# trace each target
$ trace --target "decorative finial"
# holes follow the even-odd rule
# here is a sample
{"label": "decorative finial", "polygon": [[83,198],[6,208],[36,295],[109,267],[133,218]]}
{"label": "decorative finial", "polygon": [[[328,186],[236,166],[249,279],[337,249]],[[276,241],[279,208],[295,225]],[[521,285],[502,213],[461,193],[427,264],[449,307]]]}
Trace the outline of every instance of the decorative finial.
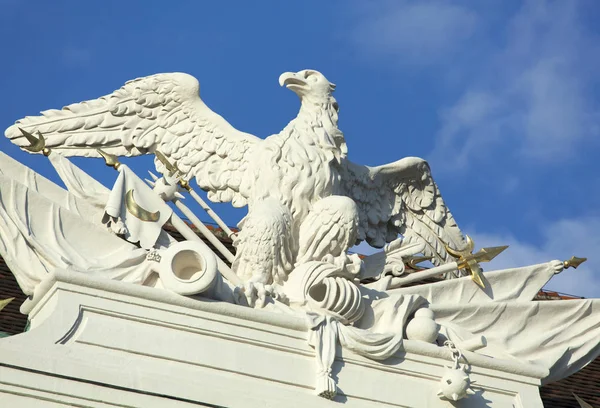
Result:
{"label": "decorative finial", "polygon": [[502,252],[508,248],[508,246],[503,246],[483,248],[473,254],[472,252],[474,248],[474,242],[467,234],[466,238],[467,242],[467,247],[460,252],[446,245],[446,250],[449,254],[457,259],[458,269],[466,269],[470,271],[472,280],[482,288],[485,288],[485,284],[482,277],[482,270],[478,263],[483,262],[489,262],[492,260]]}
{"label": "decorative finial", "polygon": [[37,132],[39,139],[32,134],[19,127],[19,129],[23,135],[28,141],[30,144],[30,146],[24,146],[23,148],[28,151],[33,153],[37,153],[42,152],[44,156],[48,156],[51,152],[50,148],[46,148],[45,139],[41,132]]}
{"label": "decorative finial", "polygon": [[584,262],[587,261],[587,258],[582,258],[574,256],[572,256],[569,260],[565,260],[563,263],[565,269],[567,269],[571,267],[575,268],[575,269]]}
{"label": "decorative finial", "polygon": [[112,167],[117,170],[120,166],[121,164],[118,159],[118,157],[112,154],[110,154],[106,152],[101,149],[96,149],[96,150],[104,159],[107,166]]}

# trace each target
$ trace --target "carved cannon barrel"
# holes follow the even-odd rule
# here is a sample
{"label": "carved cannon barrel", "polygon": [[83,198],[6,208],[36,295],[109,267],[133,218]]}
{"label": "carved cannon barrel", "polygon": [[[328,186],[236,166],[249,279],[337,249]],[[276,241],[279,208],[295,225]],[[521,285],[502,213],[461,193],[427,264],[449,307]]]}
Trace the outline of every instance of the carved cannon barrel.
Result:
{"label": "carved cannon barrel", "polygon": [[217,274],[217,262],[214,254],[199,243],[194,241],[186,241],[173,244],[162,254],[159,269],[159,275],[163,284],[166,288],[182,295],[189,295],[202,293],[211,289],[215,282]]}

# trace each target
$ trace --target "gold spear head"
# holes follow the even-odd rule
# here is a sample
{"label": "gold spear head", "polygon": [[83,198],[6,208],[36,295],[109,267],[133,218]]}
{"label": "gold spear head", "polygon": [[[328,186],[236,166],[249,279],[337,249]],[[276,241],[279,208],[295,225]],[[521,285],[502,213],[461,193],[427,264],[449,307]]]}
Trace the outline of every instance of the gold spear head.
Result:
{"label": "gold spear head", "polygon": [[584,262],[587,261],[587,258],[582,258],[574,256],[573,255],[570,259],[563,262],[564,268],[567,269],[571,267],[575,268],[575,269]]}
{"label": "gold spear head", "polygon": [[473,265],[469,265],[465,268],[468,269],[471,273],[471,279],[479,286],[483,289],[485,289],[485,283],[483,280],[483,276],[482,278],[483,271],[479,266],[477,263],[473,263]]}
{"label": "gold spear head", "polygon": [[489,247],[480,249],[479,251],[474,254],[465,257],[465,259],[474,260],[478,263],[485,262],[490,262],[501,253],[509,247],[507,245],[505,246]]}
{"label": "gold spear head", "polygon": [[45,139],[41,132],[37,132],[39,138],[19,127],[19,129],[24,137],[27,139],[31,146],[23,146],[24,149],[28,151],[33,153],[37,153],[42,152],[47,157],[50,153],[50,149],[46,148]]}
{"label": "gold spear head", "polygon": [[181,171],[178,167],[176,162],[172,163],[167,159],[165,155],[160,152],[161,151],[156,150],[155,155],[158,159],[165,167],[168,171],[170,176],[177,174],[179,179],[178,183],[179,183],[180,187],[186,190],[190,191],[191,187],[188,181],[182,178],[183,173]]}
{"label": "gold spear head", "polygon": [[489,262],[495,258],[498,255],[508,248],[508,246],[503,246],[483,248],[478,251],[474,254],[472,252],[474,248],[474,241],[467,235],[466,237],[467,247],[460,251],[453,249],[446,245],[446,249],[449,254],[457,259],[457,265],[459,269],[466,269],[470,272],[472,280],[478,285],[483,288],[485,288],[485,284],[481,275],[483,271],[478,264],[481,262]]}
{"label": "gold spear head", "polygon": [[160,152],[161,151],[155,150],[155,155],[159,161],[163,164],[168,171],[170,176],[172,175],[178,170],[176,166],[175,166],[169,161],[165,155]]}
{"label": "gold spear head", "polygon": [[98,148],[96,150],[104,159],[107,166],[112,167],[117,170],[121,164],[118,159],[117,155],[110,154]]}

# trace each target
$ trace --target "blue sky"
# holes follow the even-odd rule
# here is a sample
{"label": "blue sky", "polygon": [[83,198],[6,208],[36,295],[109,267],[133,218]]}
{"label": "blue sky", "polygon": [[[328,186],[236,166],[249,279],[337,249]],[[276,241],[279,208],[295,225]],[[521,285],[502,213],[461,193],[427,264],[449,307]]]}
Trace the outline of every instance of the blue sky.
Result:
{"label": "blue sky", "polygon": [[[372,165],[386,163],[409,155],[427,158],[446,201],[464,231],[474,237],[478,246],[509,244],[510,248],[492,267],[517,266],[578,255],[590,258],[578,271],[568,270],[554,279],[549,288],[572,294],[600,297],[600,30],[600,4],[596,1],[404,1],[261,1],[101,2],[0,0],[0,89],[3,97],[0,124],[4,129],[23,116],[111,93],[127,80],[159,72],[183,71],[199,78],[203,100],[238,129],[263,137],[279,132],[298,112],[297,97],[276,83],[281,72],[309,68],[319,70],[337,84],[336,97],[340,106],[340,128],[345,132],[352,161]],[[0,149],[55,180],[54,172],[44,158],[26,155],[1,138]],[[109,185],[115,177],[99,160],[79,159],[74,162]],[[234,225],[243,213],[220,204],[216,210]],[[149,158],[126,160],[141,176],[152,167]]]}

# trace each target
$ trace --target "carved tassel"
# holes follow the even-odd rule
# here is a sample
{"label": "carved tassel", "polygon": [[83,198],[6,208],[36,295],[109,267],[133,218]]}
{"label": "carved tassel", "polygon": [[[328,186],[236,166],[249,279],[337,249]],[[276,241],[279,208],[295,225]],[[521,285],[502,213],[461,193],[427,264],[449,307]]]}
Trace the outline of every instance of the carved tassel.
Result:
{"label": "carved tassel", "polygon": [[315,389],[318,396],[331,400],[335,397],[337,393],[337,389],[335,381],[331,376],[331,369],[317,373]]}
{"label": "carved tassel", "polygon": [[317,369],[315,391],[318,396],[329,399],[333,399],[337,393],[336,381],[331,377],[331,368],[335,359],[336,347],[338,339],[337,322],[328,316],[322,316],[308,312],[307,316],[311,330],[309,331],[308,340],[309,344],[315,348],[315,353]]}

